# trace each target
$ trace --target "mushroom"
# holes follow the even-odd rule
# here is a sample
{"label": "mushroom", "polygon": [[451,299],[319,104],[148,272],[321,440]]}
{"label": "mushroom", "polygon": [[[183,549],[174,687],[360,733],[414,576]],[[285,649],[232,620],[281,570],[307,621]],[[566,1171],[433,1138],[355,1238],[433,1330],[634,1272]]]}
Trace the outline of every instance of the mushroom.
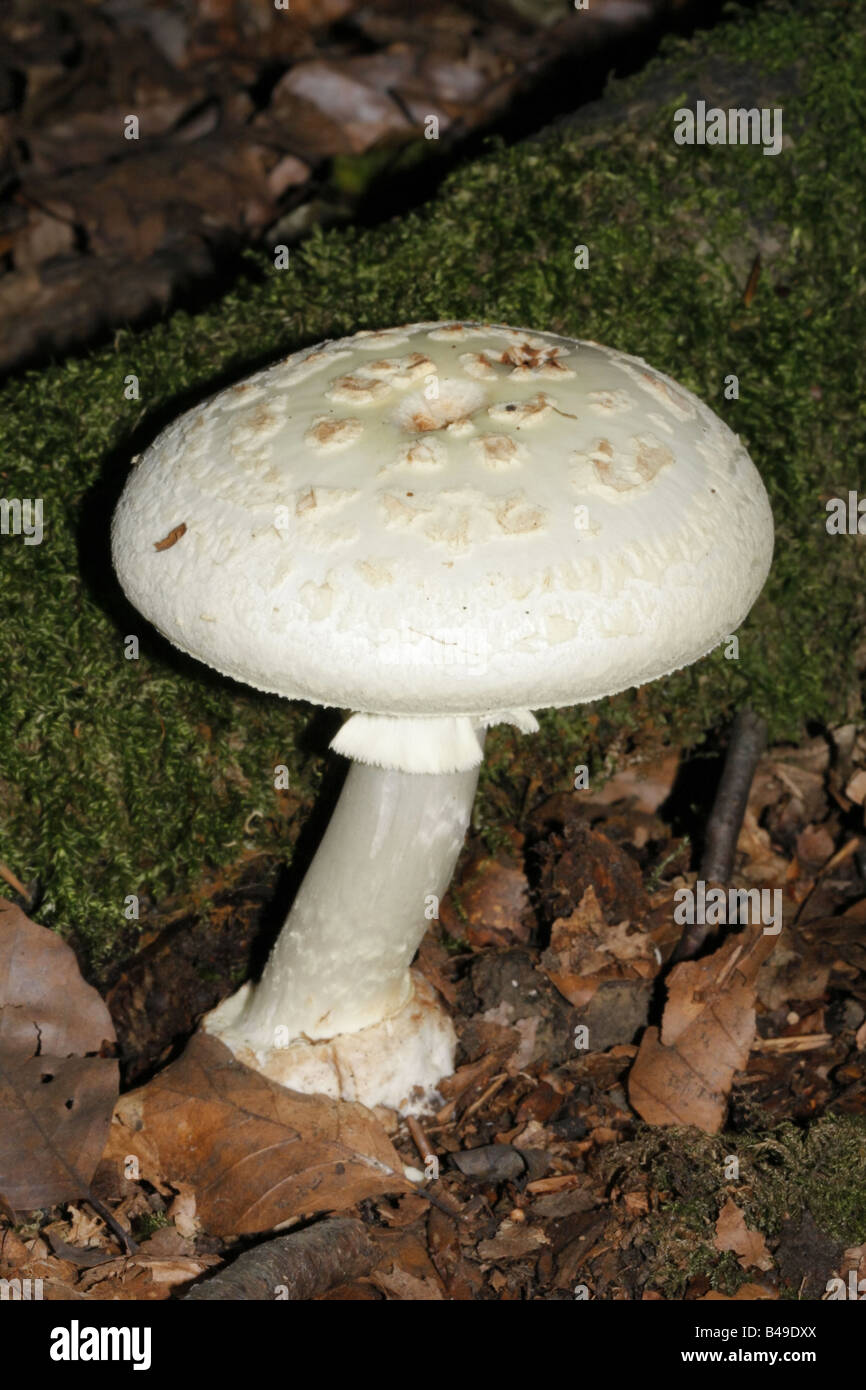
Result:
{"label": "mushroom", "polygon": [[418,1113],[453,1066],[456,1034],[433,989],[409,966],[451,877],[470,817],[487,726],[504,721],[533,732],[535,709],[590,701],[659,678],[702,657],[740,625],[763,586],[773,553],[773,519],[761,479],[737,436],[697,397],[643,361],[595,343],[483,323],[436,323],[363,333],[303,350],[210,398],[164,429],[134,467],[117,508],[112,535],[114,565],[127,596],[173,644],[227,675],[267,692],[351,711],[331,746],[352,761],[338,804],[261,977],[222,1002],[202,1023],[243,1062],[285,1085]]}

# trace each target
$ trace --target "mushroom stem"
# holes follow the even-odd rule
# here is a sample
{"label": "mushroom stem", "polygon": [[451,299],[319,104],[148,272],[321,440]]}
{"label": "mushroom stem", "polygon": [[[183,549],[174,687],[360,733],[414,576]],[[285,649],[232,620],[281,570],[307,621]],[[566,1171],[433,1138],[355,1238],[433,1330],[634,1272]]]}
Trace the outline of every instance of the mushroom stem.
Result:
{"label": "mushroom stem", "polygon": [[219,1035],[235,1051],[251,1049],[264,1070],[272,1051],[300,1038],[316,1040],[359,1031],[394,1016],[412,996],[411,961],[451,879],[470,818],[479,769],[445,773],[411,773],[353,762],[327,829],[289,913],[280,936],[257,986],[246,985],[207,1016],[206,1030]]}

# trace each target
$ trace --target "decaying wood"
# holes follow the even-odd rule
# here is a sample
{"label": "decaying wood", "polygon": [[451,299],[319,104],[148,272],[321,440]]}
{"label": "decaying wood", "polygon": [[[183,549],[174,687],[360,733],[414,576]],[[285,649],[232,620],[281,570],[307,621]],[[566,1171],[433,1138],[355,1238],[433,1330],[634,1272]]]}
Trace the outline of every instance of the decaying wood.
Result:
{"label": "decaying wood", "polygon": [[332,1218],[266,1242],[240,1255],[228,1268],[192,1288],[184,1297],[188,1300],[309,1300],[321,1295],[333,1286],[369,1273],[380,1259],[380,1253],[364,1222],[353,1218]]}

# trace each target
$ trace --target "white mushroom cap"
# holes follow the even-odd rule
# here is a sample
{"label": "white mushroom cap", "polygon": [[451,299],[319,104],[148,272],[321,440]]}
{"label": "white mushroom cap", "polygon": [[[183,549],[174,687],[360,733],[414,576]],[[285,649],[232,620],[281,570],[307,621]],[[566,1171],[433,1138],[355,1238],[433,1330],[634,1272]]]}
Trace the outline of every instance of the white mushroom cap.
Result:
{"label": "white mushroom cap", "polygon": [[[399,716],[406,753],[394,752],[389,765],[431,772],[480,759],[473,728],[505,718],[531,729],[531,709],[586,702],[655,679],[700,658],[740,624],[763,586],[772,557],[773,519],[761,479],[736,435],[698,398],[639,359],[593,343],[487,324],[424,323],[332,341],[293,355],[192,409],[160,434],[134,468],[117,510],[112,536],[115,567],[128,597],[172,643],[224,673],[263,690],[369,715]],[[349,720],[334,746],[375,761],[380,720]],[[452,751],[418,755],[420,719],[454,717]]]}

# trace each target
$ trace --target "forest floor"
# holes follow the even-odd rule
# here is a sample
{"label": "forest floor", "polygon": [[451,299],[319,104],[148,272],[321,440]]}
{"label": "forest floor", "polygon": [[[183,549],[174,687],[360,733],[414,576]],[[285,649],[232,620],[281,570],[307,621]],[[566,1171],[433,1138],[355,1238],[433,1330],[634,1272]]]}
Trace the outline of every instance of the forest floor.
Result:
{"label": "forest floor", "polygon": [[[26,1221],[0,1216],[0,1278],[43,1279],[45,1298],[175,1298],[247,1248],[267,1252],[273,1227],[303,1228],[322,1209],[355,1217],[367,1238],[362,1258],[351,1260],[342,1226],[329,1230],[313,1293],[330,1299],[823,1299],[866,1277],[866,731],[848,725],[798,747],[770,748],[757,766],[731,878],[738,889],[778,890],[781,931],[740,924],[715,929],[697,962],[670,966],[681,929],[673,916],[678,893],[697,886],[691,863],[706,807],[695,803],[695,771],[674,758],[626,767],[600,790],[531,795],[520,823],[495,854],[473,833],[417,962],[452,1011],[460,1041],[457,1071],[441,1084],[441,1105],[421,1120],[283,1092],[240,1067],[216,1041],[183,1036],[202,1005],[202,981],[223,995],[261,936],[268,868],[255,863],[203,913],[181,916],[139,951],[108,991],[124,1088],[87,1198],[38,1210]],[[726,1068],[717,1062],[733,1034],[740,1054]],[[703,760],[704,798],[718,779]],[[44,979],[39,943],[32,944],[34,970]],[[683,1066],[699,1085],[683,1085]]]}

